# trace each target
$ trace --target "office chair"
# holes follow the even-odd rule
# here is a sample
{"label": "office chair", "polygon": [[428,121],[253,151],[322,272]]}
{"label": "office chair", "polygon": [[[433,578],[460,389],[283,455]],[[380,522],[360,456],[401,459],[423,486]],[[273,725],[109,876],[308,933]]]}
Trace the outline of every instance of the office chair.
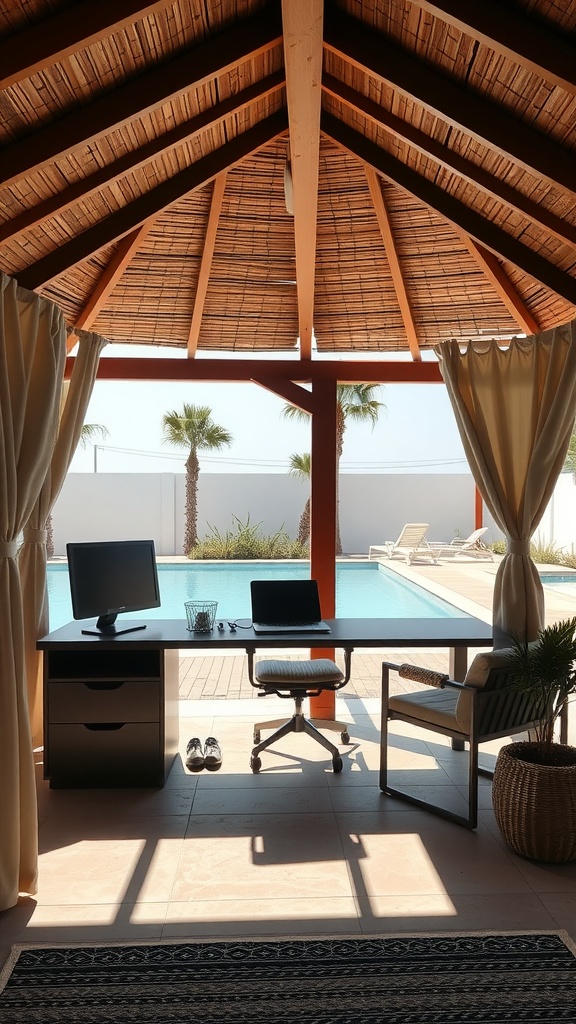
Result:
{"label": "office chair", "polygon": [[[251,684],[260,691],[259,696],[274,694],[284,699],[293,699],[295,704],[294,713],[291,718],[261,722],[254,724],[253,739],[255,745],[251,751],[250,766],[253,772],[257,773],[261,767],[260,753],[290,732],[305,732],[331,753],[333,770],[336,774],[342,770],[343,764],[338,747],[326,738],[319,728],[340,732],[341,743],[349,743],[348,724],[339,721],[305,718],[302,708],[305,698],[318,696],[325,691],[336,691],[346,685],[350,678],[351,650],[345,650],[345,672],[341,671],[334,661],[327,659],[314,659],[302,661],[292,661],[272,659],[264,659],[254,664],[254,652],[248,650],[248,673]],[[271,736],[261,742],[261,731],[274,729]]]}

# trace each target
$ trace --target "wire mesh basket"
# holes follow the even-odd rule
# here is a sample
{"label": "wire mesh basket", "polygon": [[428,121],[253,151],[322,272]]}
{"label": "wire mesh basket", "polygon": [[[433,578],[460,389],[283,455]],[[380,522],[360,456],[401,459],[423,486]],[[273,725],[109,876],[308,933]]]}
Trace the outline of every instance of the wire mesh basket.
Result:
{"label": "wire mesh basket", "polygon": [[204,601],[194,600],[185,603],[188,630],[196,632],[210,632],[213,628],[216,615],[217,605],[217,601]]}

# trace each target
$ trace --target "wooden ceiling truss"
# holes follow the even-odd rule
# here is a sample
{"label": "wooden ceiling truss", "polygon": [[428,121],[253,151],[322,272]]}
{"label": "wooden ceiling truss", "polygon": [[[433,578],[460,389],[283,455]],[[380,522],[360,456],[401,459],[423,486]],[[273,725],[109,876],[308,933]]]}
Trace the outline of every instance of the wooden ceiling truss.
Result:
{"label": "wooden ceiling truss", "polygon": [[[359,349],[374,353],[407,350],[416,365],[436,338],[473,335],[469,323],[497,324],[496,334],[533,333],[571,318],[576,304],[576,130],[576,12],[573,4],[531,2],[374,0],[362,10],[351,0],[222,0],[99,1],[30,0],[25,10],[13,0],[0,0],[0,82],[6,115],[0,178],[2,268],[26,287],[56,298],[70,295],[66,313],[72,327],[91,327],[115,341],[111,327],[127,270],[135,281],[155,238],[175,227],[182,202],[194,196],[195,272],[181,285],[188,293],[187,330],[173,339],[140,326],[134,309],[134,341],[182,346],[191,360],[217,337],[219,349],[266,352],[266,340],[243,338],[240,331],[276,296],[281,319],[292,308],[294,354],[307,364],[313,357],[314,330],[325,353]],[[429,236],[442,234],[441,251],[452,241],[460,255],[463,299],[473,310],[469,321],[458,310],[454,326],[424,322],[416,285],[428,274]],[[257,177],[279,164],[291,187],[290,212],[282,208],[282,235],[277,234],[278,271],[270,250],[267,273],[260,258],[270,235],[252,230],[249,209],[254,196],[267,190]],[[222,303],[222,268],[237,288],[239,310],[250,296],[244,324],[224,337],[214,312]],[[433,295],[449,261],[440,254],[430,264]],[[274,185],[269,198],[270,233],[280,221],[279,193]],[[287,349],[287,333],[270,329],[269,351]],[[106,58],[103,74],[86,85],[80,73]],[[415,223],[427,225],[420,251],[410,249]],[[231,216],[247,211],[237,243],[230,233]],[[364,185],[345,186],[353,164],[363,167]],[[61,82],[82,83],[75,103]],[[123,54],[122,68],[111,67],[116,46]],[[48,97],[40,114],[31,103],[38,96]],[[341,178],[325,176],[340,167]],[[335,329],[326,328],[332,310]]]}

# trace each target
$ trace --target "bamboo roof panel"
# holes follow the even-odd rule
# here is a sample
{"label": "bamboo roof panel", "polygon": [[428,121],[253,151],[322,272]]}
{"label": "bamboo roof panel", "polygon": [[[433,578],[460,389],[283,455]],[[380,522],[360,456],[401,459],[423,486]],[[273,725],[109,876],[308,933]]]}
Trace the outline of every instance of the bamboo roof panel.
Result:
{"label": "bamboo roof panel", "polygon": [[[294,73],[274,24],[263,46],[252,45],[252,27],[266,24],[274,0],[171,0],[150,13],[138,9],[127,22],[107,27],[59,55],[51,19],[72,6],[71,0],[0,0],[0,39],[43,24],[56,54],[0,90],[0,145],[16,169],[0,181],[0,268],[58,302],[71,326],[95,300],[97,312],[88,325],[113,341],[188,348],[192,322],[199,324],[192,351],[296,352],[300,319],[306,320],[307,262],[295,245],[296,218],[287,211],[284,187],[285,162],[316,142],[304,136],[283,81]],[[313,290],[313,324],[319,351],[388,353],[407,349],[408,337],[397,290],[400,272],[419,344],[423,350],[443,338],[515,334],[531,319],[544,329],[574,318],[576,306],[576,184],[570,187],[570,161],[576,153],[576,81],[563,87],[550,54],[554,39],[568,47],[576,32],[576,5],[562,0],[518,0],[501,14],[514,16],[528,38],[542,37],[542,69],[493,41],[422,9],[417,0],[336,0],[337,18],[348,18],[358,60],[347,52],[345,33],[339,52],[323,47],[323,73],[382,109],[363,110],[323,89],[320,106],[355,142],[345,149],[321,133],[318,183],[312,176],[305,187],[318,190]],[[379,37],[396,48],[405,67],[415,59],[446,83],[451,108],[444,112],[441,89],[420,95],[412,77],[398,87],[393,65],[379,67],[368,43]],[[363,153],[378,153],[418,176],[423,197],[409,189],[402,174],[377,177],[392,229],[394,252],[385,245],[366,175]],[[512,295],[507,301],[467,244],[465,230],[451,216],[456,208]],[[120,98],[131,81],[144,89],[152,74],[160,84],[158,92],[126,115]],[[104,285],[132,231],[146,220],[146,227],[120,274]],[[482,125],[470,127],[460,97],[485,104]],[[171,186],[202,160],[208,169],[189,191]],[[221,209],[211,215],[214,175],[227,170]],[[509,118],[509,137],[501,139],[492,131],[491,110]],[[283,113],[289,131],[265,136],[267,119]],[[206,46],[216,54],[209,73],[199,72]],[[381,123],[392,115],[406,123],[398,135]],[[177,78],[170,69],[186,53],[186,75]],[[234,51],[234,40],[247,24],[242,53]],[[244,136],[261,130],[261,141],[244,145]],[[103,104],[105,125],[94,118],[95,104]],[[522,132],[528,132],[533,145],[521,149]],[[463,4],[460,21],[474,14]],[[299,82],[292,80],[292,97],[298,98]],[[259,86],[274,74],[275,87]]]}

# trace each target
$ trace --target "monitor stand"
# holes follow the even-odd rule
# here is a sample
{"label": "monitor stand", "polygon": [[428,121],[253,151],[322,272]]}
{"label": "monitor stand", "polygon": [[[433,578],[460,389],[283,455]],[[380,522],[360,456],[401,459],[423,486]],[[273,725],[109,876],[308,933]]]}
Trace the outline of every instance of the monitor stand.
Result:
{"label": "monitor stand", "polygon": [[116,623],[116,613],[101,615],[97,620],[95,629],[82,629],[81,632],[84,635],[96,636],[104,638],[112,638],[135,631],[146,629],[146,624],[131,624],[117,628]]}
{"label": "monitor stand", "polygon": [[82,629],[81,632],[84,635],[96,636],[104,638],[111,638],[132,632],[142,630],[146,628],[146,624],[138,624],[133,626],[121,628],[119,629],[115,627],[100,630],[96,629],[92,630],[88,629]]}

